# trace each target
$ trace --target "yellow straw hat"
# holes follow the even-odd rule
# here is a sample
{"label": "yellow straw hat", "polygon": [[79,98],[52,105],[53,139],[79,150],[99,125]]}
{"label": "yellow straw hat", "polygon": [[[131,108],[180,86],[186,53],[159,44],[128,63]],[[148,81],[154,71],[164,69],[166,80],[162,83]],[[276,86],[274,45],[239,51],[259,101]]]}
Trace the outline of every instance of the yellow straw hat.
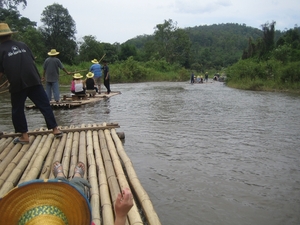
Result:
{"label": "yellow straw hat", "polygon": [[86,75],[87,78],[91,78],[94,77],[94,73],[90,72],[89,71]]}
{"label": "yellow straw hat", "polygon": [[11,31],[11,30],[8,25],[7,23],[0,23],[0,36],[3,36],[15,33],[17,33],[17,31],[15,32]]}
{"label": "yellow straw hat", "polygon": [[76,73],[73,75],[73,78],[78,79],[84,78],[83,77],[80,73]]}
{"label": "yellow straw hat", "polygon": [[48,54],[50,56],[54,56],[59,54],[61,52],[57,52],[56,49],[51,49],[50,53],[49,51]]}
{"label": "yellow straw hat", "polygon": [[98,63],[99,63],[97,59],[93,59],[91,62],[95,64]]}
{"label": "yellow straw hat", "polygon": [[67,224],[72,225],[87,225],[91,224],[91,208],[89,202],[83,194],[70,184],[54,180],[33,180],[22,184],[13,189],[0,200],[0,210],[1,214],[0,219],[0,224],[10,224],[33,225],[38,225],[42,224],[47,225],[53,224],[58,225],[63,225]]}

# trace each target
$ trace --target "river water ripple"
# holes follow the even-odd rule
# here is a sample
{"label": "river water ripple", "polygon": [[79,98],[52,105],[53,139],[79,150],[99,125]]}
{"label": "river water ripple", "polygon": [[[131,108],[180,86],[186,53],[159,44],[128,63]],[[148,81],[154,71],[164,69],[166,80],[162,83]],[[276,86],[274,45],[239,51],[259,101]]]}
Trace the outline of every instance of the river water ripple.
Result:
{"label": "river water ripple", "polygon": [[[231,89],[220,83],[197,84],[161,82],[160,83],[112,84],[112,90],[121,91],[122,94],[101,102],[71,110],[54,110],[59,124],[63,126],[108,122],[118,122],[121,127],[117,130],[125,132],[126,139],[124,145],[126,152],[131,159],[142,184],[148,193],[162,224],[179,225],[183,224],[196,225],[200,224],[217,225],[251,225],[256,224],[265,225],[300,224],[300,96],[290,94],[246,91]],[[10,116],[9,95],[1,94],[0,99],[2,103],[0,131],[13,131]],[[43,118],[37,110],[26,110],[29,128],[33,129],[45,126]],[[62,93],[67,92],[68,88],[62,88]]]}

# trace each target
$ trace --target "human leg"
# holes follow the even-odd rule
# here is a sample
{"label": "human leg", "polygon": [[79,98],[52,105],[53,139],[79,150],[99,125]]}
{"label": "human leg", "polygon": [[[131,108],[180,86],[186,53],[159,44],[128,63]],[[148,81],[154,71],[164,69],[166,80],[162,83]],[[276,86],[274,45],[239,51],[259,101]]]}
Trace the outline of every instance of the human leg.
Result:
{"label": "human leg", "polygon": [[15,93],[11,93],[12,116],[12,120],[14,128],[16,133],[22,133],[21,137],[16,139],[17,142],[24,142],[23,145],[26,142],[29,142],[29,138],[27,133],[28,129],[27,122],[24,110],[25,105],[25,101],[27,97],[27,94],[25,90]]}
{"label": "human leg", "polygon": [[59,84],[58,80],[57,82],[53,82],[52,84],[52,88],[54,97],[54,99],[57,103],[60,99]]}
{"label": "human leg", "polygon": [[109,94],[111,92],[110,87],[110,83],[109,79],[110,78],[104,80],[104,86],[105,86],[107,90],[107,94]]}
{"label": "human leg", "polygon": [[52,97],[52,83],[50,82],[46,82],[46,93],[49,101],[51,101]]}
{"label": "human leg", "polygon": [[85,191],[85,186],[91,188],[91,186],[87,180],[83,178],[85,171],[85,164],[79,161],[74,170],[74,175],[72,180],[70,180],[70,183],[73,185],[80,191],[86,195],[88,194]]}
{"label": "human leg", "polygon": [[43,115],[45,119],[46,124],[48,129],[53,129],[53,132],[55,135],[62,132],[57,128],[57,125],[56,120],[54,116],[53,111],[49,103],[45,90],[44,90],[42,85],[39,85],[29,88],[28,92],[28,96],[31,100],[39,109]]}

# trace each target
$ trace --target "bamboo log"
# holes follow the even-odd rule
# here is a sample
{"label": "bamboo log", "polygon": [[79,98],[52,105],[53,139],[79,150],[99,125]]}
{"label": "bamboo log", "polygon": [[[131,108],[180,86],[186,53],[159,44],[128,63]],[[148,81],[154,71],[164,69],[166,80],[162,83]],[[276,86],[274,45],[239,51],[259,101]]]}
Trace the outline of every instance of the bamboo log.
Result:
{"label": "bamboo log", "polygon": [[63,134],[63,137],[59,138],[55,138],[53,142],[50,150],[48,154],[44,164],[39,178],[42,179],[48,179],[50,176],[52,170],[52,166],[54,161],[54,157],[57,151],[61,153],[66,141],[66,134]]}
{"label": "bamboo log", "polygon": [[[107,126],[100,125],[96,127],[92,127],[88,128],[88,127],[74,128],[61,129],[61,131],[66,132],[64,133],[72,132],[76,132],[85,131],[90,129],[91,130],[101,130],[108,129],[117,128],[121,127],[117,124],[111,123],[109,123],[105,125]],[[52,130],[46,130],[42,131],[29,131],[28,134],[31,135],[40,135],[49,134],[53,132]],[[13,137],[22,135],[19,133],[10,133],[8,134],[2,134],[2,136],[0,136],[0,138]]]}
{"label": "bamboo log", "polygon": [[[79,145],[78,160],[82,162],[86,165],[87,165],[86,161],[87,157],[86,150],[86,137],[85,139],[86,134],[85,131],[81,131],[80,134],[80,136],[79,141],[80,139]],[[87,173],[85,173],[84,176],[85,179],[87,179]],[[85,128],[85,125],[83,124],[80,126],[83,128]]]}
{"label": "bamboo log", "polygon": [[[105,136],[103,131],[99,131],[99,135],[101,151],[105,168],[108,186],[110,191],[111,200],[112,204],[110,205],[114,206],[118,193],[120,193],[120,189],[114,169],[110,156],[107,146]],[[105,197],[101,195],[101,199]]]}
{"label": "bamboo log", "polygon": [[74,172],[75,167],[78,162],[79,143],[79,132],[75,132],[73,136],[72,144],[71,155],[70,166],[68,178],[72,177]]}
{"label": "bamboo log", "polygon": [[13,139],[12,137],[8,138],[4,139],[6,138],[0,139],[1,142],[0,143],[0,155],[4,149],[10,144],[11,144],[11,143]]}
{"label": "bamboo log", "polygon": [[12,137],[11,139],[11,142],[4,148],[3,149],[0,155],[0,164],[6,156],[11,150],[15,145],[12,141]]}
{"label": "bamboo log", "polygon": [[31,169],[32,166],[34,162],[36,157],[43,147],[46,142],[48,138],[48,136],[47,135],[43,135],[39,143],[38,144],[37,148],[35,149],[33,154],[32,157],[29,158],[29,162],[25,170],[22,175],[20,180],[19,180],[18,184],[20,184],[24,182],[28,173]]}
{"label": "bamboo log", "polygon": [[[119,156],[118,156],[114,143],[112,139],[111,134],[109,130],[104,130],[105,135],[107,142],[107,144],[111,157],[114,167],[118,180],[121,189],[126,188],[130,188],[124,173]],[[130,211],[128,213],[128,217],[131,224],[143,224],[143,223],[136,205],[134,201],[134,204]]]}
{"label": "bamboo log", "polygon": [[[24,157],[23,156],[18,164],[15,164],[16,166],[9,176],[6,180],[2,187],[0,191],[0,198],[10,190],[17,185],[17,182],[21,176],[24,170],[28,164],[39,143],[41,139],[41,136],[37,136],[32,144],[28,150],[28,151],[25,152]],[[16,162],[12,162],[13,164]]]}
{"label": "bamboo log", "polygon": [[87,158],[89,166],[88,169],[88,179],[92,187],[90,189],[90,202],[92,209],[92,221],[97,225],[101,225],[100,208],[100,197],[99,193],[97,176],[96,165],[95,159],[93,151],[93,146],[92,131],[87,131],[86,135],[87,143]]}
{"label": "bamboo log", "polygon": [[105,140],[103,131],[93,131],[94,146],[94,150],[97,164],[98,168],[98,176],[100,195],[102,214],[103,224],[105,225],[110,224],[114,224],[114,219],[113,206],[110,199],[109,187],[108,185],[106,173],[103,160],[101,153],[100,146],[105,147],[106,145],[106,140]]}
{"label": "bamboo log", "polygon": [[54,137],[54,135],[53,134],[49,134],[41,150],[41,151],[36,153],[37,155],[33,163],[24,180],[24,181],[28,181],[37,178],[41,170],[44,160],[46,157],[50,149],[52,141]]}
{"label": "bamboo log", "polygon": [[151,201],[147,193],[142,186],[136,174],[132,164],[129,158],[124,150],[123,146],[116,133],[114,129],[111,130],[112,136],[114,141],[119,155],[123,162],[124,162],[125,166],[129,179],[129,181],[131,185],[134,189],[141,204],[144,210],[144,212],[148,221],[149,225],[157,225],[161,224],[158,216],[155,211]]}

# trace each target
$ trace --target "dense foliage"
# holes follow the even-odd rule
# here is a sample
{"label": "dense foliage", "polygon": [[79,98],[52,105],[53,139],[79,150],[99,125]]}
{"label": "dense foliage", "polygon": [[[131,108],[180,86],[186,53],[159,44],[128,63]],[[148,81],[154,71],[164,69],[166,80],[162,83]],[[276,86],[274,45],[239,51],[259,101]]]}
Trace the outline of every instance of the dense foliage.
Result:
{"label": "dense foliage", "polygon": [[[277,84],[296,85],[299,81],[299,27],[283,32],[275,30],[275,22],[263,24],[261,30],[249,27],[244,24],[219,24],[190,27],[182,29],[177,27],[177,23],[170,19],[156,25],[152,35],[144,35],[133,38],[121,44],[117,43],[111,44],[97,41],[95,37],[88,34],[79,40],[75,40],[76,24],[66,8],[56,3],[45,8],[41,15],[42,26],[37,27],[35,22],[21,16],[17,8],[18,4],[26,8],[27,0],[0,0],[0,20],[8,23],[12,29],[20,31],[13,38],[24,42],[31,48],[35,56],[39,69],[47,56],[47,52],[54,48],[61,53],[59,57],[70,71],[80,71],[88,69],[92,59],[100,59],[104,57],[109,62],[114,82],[163,81],[161,80],[177,81],[188,80],[191,72],[202,73],[209,71],[211,77],[216,72],[224,73],[226,71],[228,78],[228,85],[239,84],[250,84],[245,88],[260,89],[264,85],[271,82],[275,89]],[[66,82],[69,78],[62,77]]]}
{"label": "dense foliage", "polygon": [[255,41],[255,42],[249,39],[248,48],[244,50],[242,59],[232,66],[227,69],[227,85],[234,87],[239,87],[244,89],[257,90],[300,90],[300,28],[298,27],[288,30],[275,42],[275,22],[263,24],[262,26],[263,32],[263,36]]}

